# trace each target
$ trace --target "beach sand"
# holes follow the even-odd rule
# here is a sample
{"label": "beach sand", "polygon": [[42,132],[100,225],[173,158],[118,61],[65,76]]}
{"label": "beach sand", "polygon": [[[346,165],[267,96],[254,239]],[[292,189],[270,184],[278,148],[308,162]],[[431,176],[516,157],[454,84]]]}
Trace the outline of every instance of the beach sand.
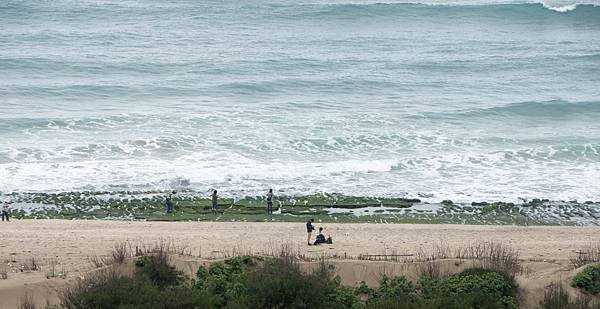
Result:
{"label": "beach sand", "polygon": [[[21,220],[0,224],[0,261],[3,267],[9,271],[7,280],[0,280],[0,308],[14,308],[26,291],[31,291],[37,301],[47,298],[56,301],[56,290],[93,268],[87,258],[91,256],[108,254],[117,242],[126,241],[133,245],[151,244],[163,238],[180,247],[187,247],[191,255],[180,257],[176,265],[191,274],[198,264],[213,259],[238,254],[269,254],[279,251],[283,243],[309,257],[338,256],[334,263],[345,284],[356,284],[363,280],[374,284],[383,272],[410,275],[411,269],[405,265],[389,262],[356,260],[362,254],[416,254],[419,250],[429,251],[441,245],[456,249],[480,241],[503,242],[518,251],[527,271],[517,278],[528,306],[534,304],[545,286],[553,280],[568,280],[575,272],[568,259],[577,251],[599,241],[600,227],[520,226],[378,224],[314,224],[326,227],[326,234],[331,235],[334,241],[333,245],[307,246],[305,224],[299,223],[236,222],[169,222],[54,220]],[[51,261],[55,261],[57,272],[67,272],[67,279],[46,278]],[[42,265],[39,271],[20,271],[21,265],[28,263],[33,256]],[[465,264],[452,260],[447,260],[448,268],[463,268]]]}

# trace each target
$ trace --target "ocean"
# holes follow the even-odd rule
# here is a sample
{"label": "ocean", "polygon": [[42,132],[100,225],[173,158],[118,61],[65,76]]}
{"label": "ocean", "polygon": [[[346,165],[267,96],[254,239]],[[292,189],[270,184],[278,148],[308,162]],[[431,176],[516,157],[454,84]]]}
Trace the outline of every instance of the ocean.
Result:
{"label": "ocean", "polygon": [[262,195],[271,187],[279,194],[298,195],[324,192],[363,196],[416,197],[426,201],[511,201],[535,198],[558,200],[600,200],[600,1],[546,1],[508,0],[440,1],[250,0],[246,1],[58,0],[4,0],[0,2],[0,192],[118,191],[129,190],[191,190],[203,193],[215,188],[224,196]]}

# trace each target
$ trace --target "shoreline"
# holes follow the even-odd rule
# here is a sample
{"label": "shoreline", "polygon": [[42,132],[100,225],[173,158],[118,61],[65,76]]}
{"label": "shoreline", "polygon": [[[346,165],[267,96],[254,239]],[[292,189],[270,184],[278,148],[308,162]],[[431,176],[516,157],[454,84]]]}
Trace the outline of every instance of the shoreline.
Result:
{"label": "shoreline", "polygon": [[166,192],[153,191],[139,192],[86,192],[38,193],[14,193],[8,196],[12,201],[11,214],[14,219],[68,219],[156,221],[276,222],[300,222],[313,218],[319,222],[352,223],[411,223],[434,224],[528,225],[600,225],[600,202],[552,201],[545,199],[534,199],[520,203],[502,202],[485,202],[455,203],[446,199],[440,203],[431,203],[415,198],[382,198],[323,193],[303,196],[276,196],[274,200],[274,214],[268,216],[266,198],[261,196],[238,198],[220,198],[217,212],[211,210],[211,200],[198,192],[187,191],[179,192],[172,197],[175,208],[174,214],[167,214],[165,204]]}

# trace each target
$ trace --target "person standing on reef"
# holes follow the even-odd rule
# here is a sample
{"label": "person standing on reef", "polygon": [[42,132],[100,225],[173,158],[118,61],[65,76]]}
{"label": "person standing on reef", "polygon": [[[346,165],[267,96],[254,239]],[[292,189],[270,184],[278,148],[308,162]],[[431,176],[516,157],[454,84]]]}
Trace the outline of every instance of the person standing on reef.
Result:
{"label": "person standing on reef", "polygon": [[312,226],[312,222],[314,222],[314,219],[311,218],[306,224],[307,232],[308,235],[307,240],[309,247],[311,244],[311,237],[312,233],[314,230],[315,229],[313,225]]}
{"label": "person standing on reef", "polygon": [[167,212],[167,214],[172,214],[174,209],[174,206],[172,200],[172,194],[175,194],[176,192],[177,191],[172,191],[172,193],[167,196],[165,204],[166,204]]}
{"label": "person standing on reef", "polygon": [[1,213],[2,221],[5,221],[5,218],[8,223],[10,221],[9,218],[10,207],[11,201],[7,199],[3,203],[2,209]]}
{"label": "person standing on reef", "polygon": [[267,199],[267,206],[268,214],[271,215],[273,214],[273,190],[271,189],[268,190],[266,201]]}
{"label": "person standing on reef", "polygon": [[217,212],[218,200],[218,195],[217,190],[214,190],[212,194],[212,210],[213,212]]}

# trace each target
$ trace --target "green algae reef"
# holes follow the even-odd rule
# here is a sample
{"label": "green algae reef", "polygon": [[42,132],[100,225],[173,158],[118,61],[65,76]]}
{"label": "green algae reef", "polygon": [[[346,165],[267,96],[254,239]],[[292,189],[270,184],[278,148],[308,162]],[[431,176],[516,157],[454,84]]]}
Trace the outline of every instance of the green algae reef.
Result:
{"label": "green algae reef", "polygon": [[175,213],[166,215],[164,199],[167,192],[74,192],[52,193],[13,193],[13,216],[18,218],[101,219],[162,221],[192,221],[301,222],[313,217],[317,222],[362,223],[425,223],[498,224],[537,225],[598,225],[600,216],[600,203],[592,202],[579,203],[574,201],[563,202],[535,199],[518,204],[502,202],[492,202],[454,203],[448,200],[438,203],[425,203],[417,199],[361,197],[325,193],[294,197],[288,196],[277,196],[274,202],[275,215],[268,216],[265,197],[246,197],[237,199],[225,198],[219,200],[219,210],[215,214],[211,209],[211,200],[198,192],[186,191],[174,195]]}

